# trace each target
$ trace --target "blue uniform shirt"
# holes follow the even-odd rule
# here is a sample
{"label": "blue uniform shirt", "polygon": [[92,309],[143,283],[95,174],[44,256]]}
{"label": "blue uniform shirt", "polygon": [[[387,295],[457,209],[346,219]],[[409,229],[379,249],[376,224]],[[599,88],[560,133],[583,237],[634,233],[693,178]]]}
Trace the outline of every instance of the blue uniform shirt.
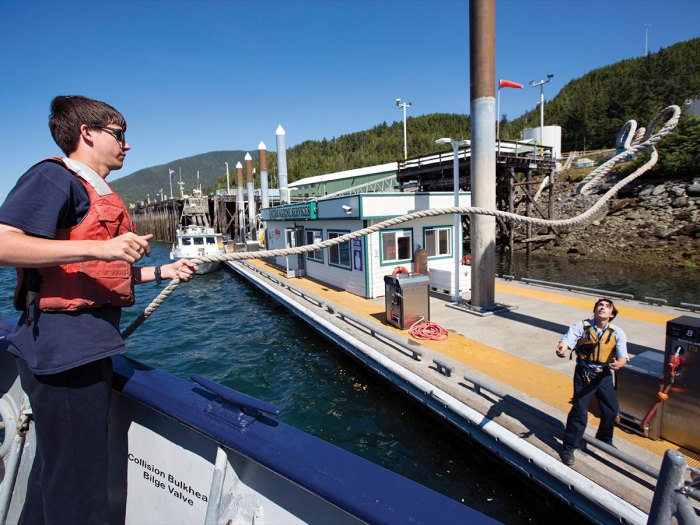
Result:
{"label": "blue uniform shirt", "polygon": [[[61,372],[98,359],[116,354],[124,350],[124,343],[119,330],[121,308],[108,307],[65,312],[43,312],[35,310],[33,324],[27,325],[23,314],[15,332],[7,337],[9,344],[8,351],[22,358],[34,374],[51,374]],[[55,239],[57,229],[77,225],[89,210],[90,204],[88,193],[77,177],[55,162],[42,162],[29,169],[18,181],[0,208],[0,222],[20,229],[30,235]]]}
{"label": "blue uniform shirt", "polygon": [[[627,348],[627,341],[625,332],[620,328],[610,323],[608,325],[612,330],[616,338],[616,346],[615,350],[617,359],[629,359]],[[566,344],[570,349],[574,349],[578,341],[582,336],[584,332],[584,321],[579,321],[570,327],[560,341]],[[588,323],[596,330],[596,334],[600,337],[603,331],[597,327],[594,319],[589,319]],[[578,363],[581,364],[588,364],[586,363]]]}

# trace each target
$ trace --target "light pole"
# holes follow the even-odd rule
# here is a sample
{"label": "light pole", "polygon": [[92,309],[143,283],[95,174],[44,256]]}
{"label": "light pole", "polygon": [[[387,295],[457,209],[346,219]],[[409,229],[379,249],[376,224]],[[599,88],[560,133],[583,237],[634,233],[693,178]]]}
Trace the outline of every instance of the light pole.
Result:
{"label": "light pole", "polygon": [[412,102],[402,102],[400,98],[397,98],[395,102],[398,108],[403,108],[403,128],[404,150],[404,160],[407,160],[407,141],[406,118],[406,109],[412,106]]}
{"label": "light pole", "polygon": [[228,196],[230,192],[229,173],[229,167],[228,162],[225,162],[226,170],[227,189],[227,196]]}
{"label": "light pole", "polygon": [[544,95],[543,88],[544,84],[549,83],[554,75],[550,73],[551,74],[547,74],[547,79],[536,82],[532,79],[529,83],[530,86],[535,87],[540,86],[540,146],[544,145],[543,144],[543,138],[544,116]]}
{"label": "light pole", "polygon": [[169,170],[169,174],[170,192],[170,199],[174,199],[173,191],[172,186],[172,175],[176,174],[175,173],[174,170],[170,169]]}
{"label": "light pole", "polygon": [[[461,220],[461,215],[455,212],[453,220],[453,239],[454,273],[454,284],[453,299],[455,303],[459,304],[462,300],[459,288],[459,281],[461,246],[461,236],[460,232]],[[442,138],[435,141],[438,144],[442,145],[451,143],[453,148],[453,179],[454,201],[454,206],[459,208],[459,147],[469,143],[465,140],[456,141],[451,138]]]}

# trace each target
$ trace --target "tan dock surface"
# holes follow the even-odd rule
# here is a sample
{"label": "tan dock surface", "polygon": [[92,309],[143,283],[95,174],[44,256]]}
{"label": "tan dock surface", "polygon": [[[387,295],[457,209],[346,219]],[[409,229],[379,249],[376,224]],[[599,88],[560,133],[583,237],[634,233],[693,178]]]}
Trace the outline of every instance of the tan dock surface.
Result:
{"label": "tan dock surface", "polygon": [[[451,307],[448,297],[430,296],[430,319],[450,331],[446,341],[419,341],[428,352],[420,363],[393,349],[386,352],[391,358],[548,453],[557,458],[573,388],[572,377],[575,361],[558,358],[554,353],[558,340],[572,323],[590,316],[597,296],[565,291],[547,287],[497,279],[496,302],[510,307],[500,313],[482,317]],[[576,452],[575,470],[646,512],[651,501],[654,481],[600,451],[590,449]],[[664,351],[666,321],[682,315],[691,315],[689,311],[667,306],[654,306],[635,301],[615,300],[620,313],[614,322],[628,335],[628,350],[632,356],[648,350]],[[410,344],[416,344],[408,333],[386,324],[384,297],[371,301],[306,278],[287,279],[279,269],[260,261],[248,262],[295,288],[305,291],[345,310],[364,317]],[[700,467],[700,455],[663,440],[655,441],[618,427],[615,431],[615,445],[622,451],[656,468],[660,468],[662,455],[669,448],[680,450],[691,466]],[[522,408],[497,401],[495,397],[476,392],[471,383],[462,379],[465,374],[483,379],[486,385],[491,384],[532,408],[533,413],[525,413]],[[455,367],[453,376],[448,378],[428,368],[435,356]],[[594,435],[598,419],[590,414],[587,434]],[[656,399],[649,399],[650,408]]]}

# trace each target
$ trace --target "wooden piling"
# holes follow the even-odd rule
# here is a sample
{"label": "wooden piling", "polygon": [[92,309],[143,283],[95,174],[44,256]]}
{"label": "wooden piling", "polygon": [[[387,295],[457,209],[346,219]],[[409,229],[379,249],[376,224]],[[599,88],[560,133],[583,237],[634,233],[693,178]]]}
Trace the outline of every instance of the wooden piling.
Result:
{"label": "wooden piling", "polygon": [[[150,233],[154,235],[153,241],[174,243],[176,239],[176,231],[180,224],[180,218],[184,202],[180,199],[172,199],[166,201],[156,202],[135,208],[131,212],[132,218],[136,226],[136,231],[142,235]],[[228,236],[232,239],[236,237],[238,226],[236,219],[236,201],[234,196],[208,196],[208,208],[210,224],[216,231]]]}

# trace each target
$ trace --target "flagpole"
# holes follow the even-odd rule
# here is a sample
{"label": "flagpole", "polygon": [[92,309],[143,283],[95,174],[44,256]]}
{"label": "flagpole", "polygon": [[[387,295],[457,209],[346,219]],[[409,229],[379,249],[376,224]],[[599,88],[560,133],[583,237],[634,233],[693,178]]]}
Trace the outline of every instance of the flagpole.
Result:
{"label": "flagpole", "polygon": [[498,144],[498,149],[500,153],[500,106],[501,90],[500,83],[499,81],[499,86],[497,92],[497,110],[496,114],[497,120],[497,134],[496,136]]}

